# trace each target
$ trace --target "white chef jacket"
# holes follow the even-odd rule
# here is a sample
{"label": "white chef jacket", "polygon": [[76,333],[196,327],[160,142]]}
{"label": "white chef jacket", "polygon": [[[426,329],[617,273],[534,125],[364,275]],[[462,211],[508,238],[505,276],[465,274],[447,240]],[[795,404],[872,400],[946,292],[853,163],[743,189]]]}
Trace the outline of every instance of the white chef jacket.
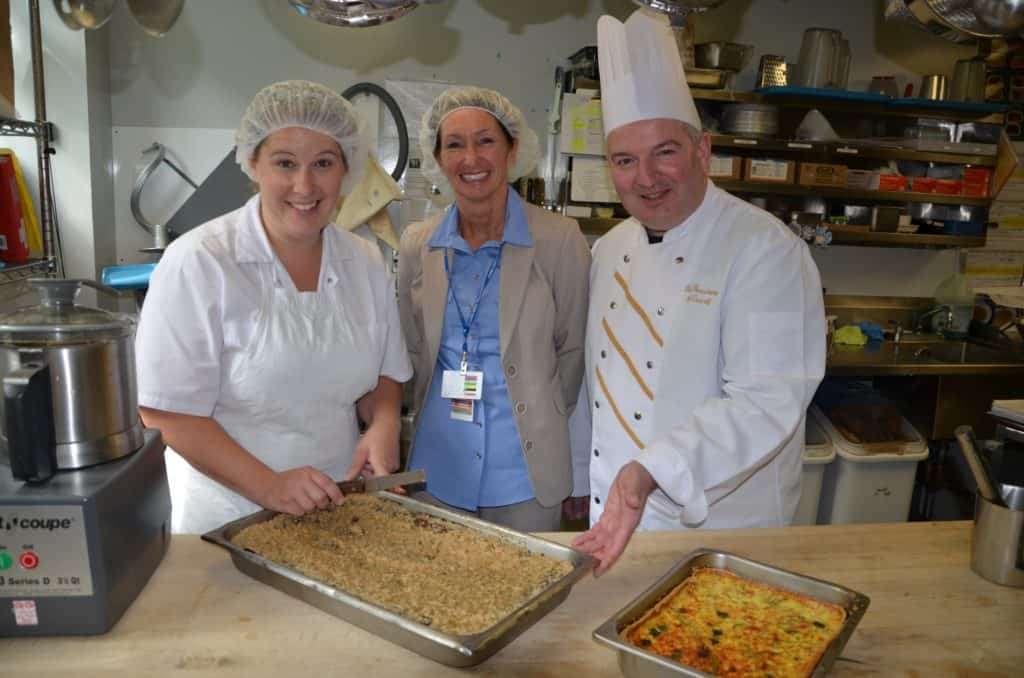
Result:
{"label": "white chef jacket", "polygon": [[791,523],[799,500],[805,411],[824,374],[826,352],[824,308],[819,275],[805,243],[769,214],[716,188],[710,180],[703,203],[685,222],[667,232],[662,243],[649,244],[645,229],[632,218],[610,230],[594,245],[586,349],[585,407],[576,408],[592,421],[575,423],[577,445],[587,439],[578,432],[589,430],[591,525],[600,518],[609,487],[621,467],[633,459],[644,465],[658,483],[644,510],[639,529],[781,526]]}
{"label": "white chef jacket", "polygon": [[[215,419],[244,448],[276,471],[311,465],[338,479],[348,469],[359,434],[354,402],[376,385],[379,375],[405,382],[412,374],[398,319],[394,285],[375,245],[333,226],[325,227],[320,277],[316,292],[299,292],[271,248],[259,216],[259,196],[254,196],[245,206],[186,233],[167,249],[152,277],[139,324],[136,345],[140,406]],[[259,508],[198,472],[169,449],[168,464],[174,510],[171,529],[176,532],[203,532]]]}

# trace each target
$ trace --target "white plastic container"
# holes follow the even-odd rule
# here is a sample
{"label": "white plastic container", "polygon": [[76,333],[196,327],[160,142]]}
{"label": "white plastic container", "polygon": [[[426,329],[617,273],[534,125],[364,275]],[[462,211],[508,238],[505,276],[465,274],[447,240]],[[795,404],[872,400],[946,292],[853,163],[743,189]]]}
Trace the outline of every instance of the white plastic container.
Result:
{"label": "white plastic container", "polygon": [[809,413],[805,425],[805,446],[803,462],[801,496],[792,525],[813,525],[817,523],[821,490],[826,467],[835,459],[836,454],[831,439],[814,416]]}
{"label": "white plastic container", "polygon": [[818,524],[834,524],[892,522],[902,522],[908,519],[917,465],[928,456],[928,448],[923,438],[909,422],[903,419],[903,433],[911,442],[886,444],[887,452],[869,452],[864,446],[848,441],[816,407],[812,407],[811,412],[830,438],[837,456],[835,462],[826,467],[822,483],[818,517]]}

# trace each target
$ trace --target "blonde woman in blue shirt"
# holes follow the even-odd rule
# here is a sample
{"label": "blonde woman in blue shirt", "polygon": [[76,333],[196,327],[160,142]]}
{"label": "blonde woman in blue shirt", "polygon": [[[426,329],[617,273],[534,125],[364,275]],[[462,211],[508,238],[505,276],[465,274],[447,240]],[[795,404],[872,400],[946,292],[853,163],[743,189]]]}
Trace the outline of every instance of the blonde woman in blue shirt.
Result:
{"label": "blonde woman in blue shirt", "polygon": [[570,451],[568,422],[582,378],[590,253],[576,222],[524,202],[509,184],[533,169],[539,154],[537,139],[518,108],[497,91],[473,87],[455,87],[439,96],[424,116],[419,138],[425,172],[443,192],[454,195],[454,204],[436,217],[410,225],[402,236],[399,261],[399,305],[402,324],[414,370],[417,425],[409,466],[426,469],[427,487],[422,497],[521,531],[558,530],[564,509],[574,518],[587,499],[574,497],[574,474],[580,481],[575,494],[586,495],[587,459],[574,466]]}

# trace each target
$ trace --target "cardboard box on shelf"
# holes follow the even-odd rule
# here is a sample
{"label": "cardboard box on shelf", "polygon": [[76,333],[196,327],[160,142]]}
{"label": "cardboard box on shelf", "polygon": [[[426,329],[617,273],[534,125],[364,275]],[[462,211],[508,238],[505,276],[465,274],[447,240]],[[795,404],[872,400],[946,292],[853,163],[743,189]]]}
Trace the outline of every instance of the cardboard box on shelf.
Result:
{"label": "cardboard box on shelf", "polygon": [[854,169],[848,169],[846,175],[846,188],[853,190],[878,190],[879,180],[879,173],[874,171]]}
{"label": "cardboard box on shelf", "polygon": [[745,158],[744,163],[744,177],[747,182],[783,183],[793,183],[795,172],[795,162],[791,160],[764,158]]}
{"label": "cardboard box on shelf", "polygon": [[800,166],[798,184],[805,185],[840,187],[845,187],[847,182],[847,169],[846,165],[804,162]]}
{"label": "cardboard box on shelf", "polygon": [[709,177],[714,178],[736,180],[740,180],[742,175],[742,160],[739,156],[714,153],[711,155]]}

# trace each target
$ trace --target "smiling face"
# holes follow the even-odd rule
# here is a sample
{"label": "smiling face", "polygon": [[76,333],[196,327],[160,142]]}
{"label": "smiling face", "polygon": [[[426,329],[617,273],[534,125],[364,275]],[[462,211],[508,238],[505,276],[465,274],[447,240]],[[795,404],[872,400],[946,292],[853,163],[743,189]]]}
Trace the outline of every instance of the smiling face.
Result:
{"label": "smiling face", "polygon": [[439,166],[450,184],[458,200],[473,201],[487,201],[504,196],[507,189],[509,170],[514,162],[517,146],[494,116],[480,109],[466,108],[454,111],[445,118],[441,126],[435,156]]}
{"label": "smiling face", "polygon": [[678,120],[655,119],[634,122],[615,129],[608,136],[607,143],[612,179],[623,205],[631,215],[652,231],[665,231],[679,225],[700,206],[706,190],[710,156],[710,139],[706,134],[700,135],[698,141],[691,136],[691,129]]}
{"label": "smiling face", "polygon": [[299,242],[315,241],[332,217],[340,199],[341,184],[346,172],[345,160],[339,145],[332,137],[303,128],[289,127],[273,132],[257,148],[251,161],[253,174],[258,184],[261,198],[261,217],[271,239]]}

